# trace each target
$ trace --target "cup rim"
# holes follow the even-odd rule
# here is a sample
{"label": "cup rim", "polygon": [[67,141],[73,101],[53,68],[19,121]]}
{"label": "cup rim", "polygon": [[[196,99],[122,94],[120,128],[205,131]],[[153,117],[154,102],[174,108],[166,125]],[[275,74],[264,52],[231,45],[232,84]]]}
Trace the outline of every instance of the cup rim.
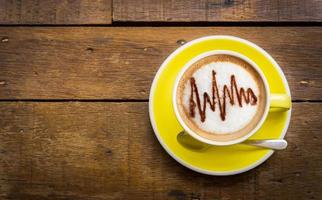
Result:
{"label": "cup rim", "polygon": [[[220,146],[224,146],[236,144],[240,143],[246,140],[255,134],[260,128],[265,121],[268,115],[270,104],[270,90],[268,82],[265,76],[262,71],[256,63],[249,58],[241,54],[234,51],[228,50],[212,50],[198,55],[187,62],[177,75],[174,85],[172,93],[172,101],[173,107],[176,117],[180,124],[186,132],[194,138],[202,142],[212,145]],[[215,55],[219,55],[217,54],[222,54],[234,56],[239,58],[251,65],[260,76],[263,81],[266,95],[266,103],[264,112],[260,120],[254,128],[250,132],[243,136],[233,140],[225,141],[219,141],[211,140],[199,135],[189,128],[184,121],[180,115],[178,108],[177,101],[176,103],[177,97],[177,91],[180,80],[184,74],[191,66],[195,62],[208,56]]]}

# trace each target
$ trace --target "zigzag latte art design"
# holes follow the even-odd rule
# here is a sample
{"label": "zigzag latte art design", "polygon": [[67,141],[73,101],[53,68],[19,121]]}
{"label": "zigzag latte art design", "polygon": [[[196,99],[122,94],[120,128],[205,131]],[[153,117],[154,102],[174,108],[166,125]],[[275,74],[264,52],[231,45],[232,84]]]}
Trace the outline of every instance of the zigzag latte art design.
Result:
{"label": "zigzag latte art design", "polygon": [[[203,93],[203,103],[201,106],[201,101],[199,95],[198,86],[197,86],[195,78],[193,77],[190,78],[191,90],[190,102],[189,106],[190,110],[190,116],[195,118],[195,109],[197,106],[201,120],[204,123],[206,116],[206,107],[208,103],[212,111],[216,111],[216,103],[217,103],[220,111],[220,115],[222,120],[224,121],[226,117],[226,101],[229,99],[230,104],[234,106],[235,102],[234,94],[236,94],[239,106],[243,108],[243,100],[247,104],[256,105],[257,101],[257,97],[256,96],[251,88],[247,88],[246,93],[244,88],[239,88],[235,78],[235,75],[231,75],[230,82],[230,87],[224,84],[223,91],[223,97],[220,96],[216,78],[216,73],[213,69],[212,74],[212,97],[210,98],[209,94],[206,92]],[[195,100],[196,97],[196,102]]]}

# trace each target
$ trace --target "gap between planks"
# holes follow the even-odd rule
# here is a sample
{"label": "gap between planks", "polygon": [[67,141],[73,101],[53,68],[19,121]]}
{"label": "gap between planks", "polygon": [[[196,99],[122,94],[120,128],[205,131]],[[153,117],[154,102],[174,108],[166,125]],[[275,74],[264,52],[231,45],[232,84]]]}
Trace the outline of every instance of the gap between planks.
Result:
{"label": "gap between planks", "polygon": [[[0,99],[0,102],[42,102],[94,102],[92,103],[98,102],[102,102],[121,103],[125,103],[130,102],[128,103],[134,102],[132,103],[139,102],[149,102],[149,100],[147,99]],[[322,103],[322,100],[292,100],[292,103]]]}
{"label": "gap between planks", "polygon": [[261,22],[246,21],[240,22],[208,22],[204,21],[196,22],[197,21],[191,22],[156,22],[134,21],[136,22],[128,21],[118,22],[120,21],[109,24],[0,24],[0,27],[204,27],[206,26],[211,27],[224,26],[231,27],[235,26],[246,27],[299,27],[313,27],[318,26],[318,27],[322,26],[322,22],[308,22],[296,21],[298,22],[293,21],[275,22],[271,21]]}

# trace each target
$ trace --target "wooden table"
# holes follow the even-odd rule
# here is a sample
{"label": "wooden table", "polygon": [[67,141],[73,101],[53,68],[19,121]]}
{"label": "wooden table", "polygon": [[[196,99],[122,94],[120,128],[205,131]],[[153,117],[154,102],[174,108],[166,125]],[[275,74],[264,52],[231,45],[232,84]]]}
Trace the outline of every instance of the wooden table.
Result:
{"label": "wooden table", "polygon": [[[322,41],[322,2],[318,0],[258,1],[170,0],[146,0],[141,2],[132,0],[58,0],[0,0],[0,199],[20,199],[24,200],[53,199],[101,200],[106,199],[194,199],[228,200],[245,199],[288,199],[293,200],[322,199]],[[148,98],[151,82],[162,61],[173,51],[187,41],[204,36],[218,34],[233,35],[247,39],[261,46],[276,59],[285,73],[290,85],[293,99],[293,110],[291,124],[286,137],[289,143],[287,150],[275,153],[269,160],[255,169],[239,175],[224,177],[215,177],[199,174],[183,167],[164,151],[153,134],[148,115]]]}

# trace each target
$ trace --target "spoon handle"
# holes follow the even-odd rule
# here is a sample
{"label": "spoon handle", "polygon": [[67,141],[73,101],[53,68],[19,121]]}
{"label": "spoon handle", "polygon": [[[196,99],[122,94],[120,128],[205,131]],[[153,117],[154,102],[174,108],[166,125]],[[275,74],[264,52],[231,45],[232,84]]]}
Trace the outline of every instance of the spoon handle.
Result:
{"label": "spoon handle", "polygon": [[282,150],[286,148],[288,144],[286,140],[282,139],[272,139],[270,140],[247,140],[242,143],[244,144],[251,145],[255,146],[262,147],[274,150]]}

